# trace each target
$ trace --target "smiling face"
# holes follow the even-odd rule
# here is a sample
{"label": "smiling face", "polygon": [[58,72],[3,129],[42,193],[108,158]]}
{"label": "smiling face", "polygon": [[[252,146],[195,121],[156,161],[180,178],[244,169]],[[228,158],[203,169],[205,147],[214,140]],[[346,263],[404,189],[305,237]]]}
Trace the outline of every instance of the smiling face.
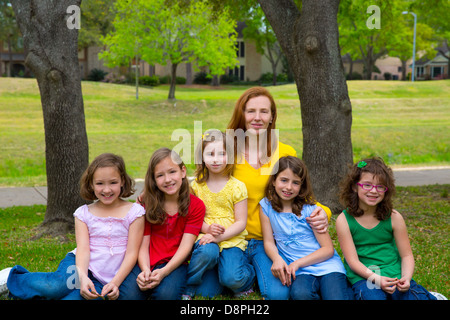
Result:
{"label": "smiling face", "polygon": [[[368,209],[372,209],[378,205],[385,197],[385,193],[376,191],[376,187],[369,191],[364,189],[360,186],[356,185],[359,201],[359,206],[363,211],[367,211]],[[383,185],[380,182],[378,177],[368,172],[363,172],[358,183],[362,184]]]}
{"label": "smiling face", "polygon": [[158,189],[162,191],[166,196],[178,196],[180,188],[181,188],[183,179],[186,177],[186,168],[183,166],[181,169],[180,166],[173,162],[170,156],[162,160],[155,166],[154,177]]}
{"label": "smiling face", "polygon": [[268,97],[264,96],[258,96],[248,100],[246,104],[244,112],[245,120],[245,129],[255,133],[255,134],[259,134],[259,130],[266,129],[268,128],[273,119],[271,108],[271,103]]}
{"label": "smiling face", "polygon": [[273,184],[276,192],[283,202],[288,202],[286,203],[292,202],[295,197],[299,194],[301,186],[302,181],[301,181],[300,177],[293,173],[293,172],[289,167],[278,174]]}
{"label": "smiling face", "polygon": [[100,167],[95,170],[92,181],[93,185],[94,194],[102,204],[107,205],[111,205],[116,203],[119,199],[121,192],[121,188],[123,185],[118,169],[115,167]]}

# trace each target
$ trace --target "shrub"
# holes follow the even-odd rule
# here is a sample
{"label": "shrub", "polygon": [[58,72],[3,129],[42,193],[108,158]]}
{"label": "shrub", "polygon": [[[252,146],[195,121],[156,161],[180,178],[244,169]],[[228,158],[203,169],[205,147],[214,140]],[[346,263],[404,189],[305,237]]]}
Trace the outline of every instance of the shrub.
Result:
{"label": "shrub", "polygon": [[155,86],[159,85],[160,81],[158,76],[156,75],[152,76],[143,76],[139,77],[139,83],[143,85],[151,86]]}
{"label": "shrub", "polygon": [[193,82],[196,84],[207,84],[211,82],[211,79],[207,77],[207,73],[205,72],[200,72],[195,74]]}
{"label": "shrub", "polygon": [[93,70],[92,68],[88,75],[87,80],[92,81],[102,81],[108,73],[100,69],[94,68]]}

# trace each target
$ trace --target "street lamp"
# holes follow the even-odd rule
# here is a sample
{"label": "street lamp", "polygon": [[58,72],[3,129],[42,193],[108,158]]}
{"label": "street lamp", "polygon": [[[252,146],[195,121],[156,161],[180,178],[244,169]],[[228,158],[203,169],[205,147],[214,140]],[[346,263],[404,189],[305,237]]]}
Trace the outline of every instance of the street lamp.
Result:
{"label": "street lamp", "polygon": [[414,82],[415,76],[415,58],[416,40],[416,31],[417,15],[414,13],[413,12],[403,11],[402,14],[407,14],[409,13],[413,15],[414,19],[414,31],[413,48],[413,53],[412,74],[412,82]]}

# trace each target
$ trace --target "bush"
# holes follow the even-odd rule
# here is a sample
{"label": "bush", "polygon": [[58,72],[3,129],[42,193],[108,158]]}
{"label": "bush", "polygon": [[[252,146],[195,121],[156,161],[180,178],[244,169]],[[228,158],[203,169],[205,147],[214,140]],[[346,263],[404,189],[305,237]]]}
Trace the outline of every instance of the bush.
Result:
{"label": "bush", "polygon": [[207,73],[205,72],[200,72],[195,74],[193,82],[196,84],[207,84],[211,82],[211,79],[207,77]]}
{"label": "bush", "polygon": [[155,86],[159,85],[160,81],[158,76],[156,75],[152,76],[143,76],[139,77],[139,83],[143,85],[151,86]]}
{"label": "bush", "polygon": [[238,76],[234,75],[225,74],[220,77],[220,83],[222,84],[226,84],[236,82],[240,81],[239,80]]}
{"label": "bush", "polygon": [[102,81],[108,73],[100,69],[95,68],[91,70],[88,75],[87,80],[92,81]]}

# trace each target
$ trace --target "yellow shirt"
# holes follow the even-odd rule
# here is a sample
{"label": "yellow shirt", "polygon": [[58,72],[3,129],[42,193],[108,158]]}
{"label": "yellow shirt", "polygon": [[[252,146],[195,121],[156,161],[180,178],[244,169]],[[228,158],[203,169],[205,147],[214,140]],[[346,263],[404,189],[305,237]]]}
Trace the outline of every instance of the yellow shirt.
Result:
{"label": "yellow shirt", "polygon": [[[248,207],[247,228],[248,233],[246,239],[263,240],[259,214],[260,206],[259,204],[260,200],[264,198],[264,191],[270,175],[275,164],[278,162],[279,158],[286,156],[297,156],[296,151],[290,146],[279,142],[278,148],[274,153],[270,162],[257,169],[253,168],[247,161],[241,164],[236,164],[233,172],[233,176],[244,183],[247,187],[248,197],[247,203]],[[327,214],[329,220],[331,216],[331,212],[329,208],[318,203],[316,204],[323,208]]]}
{"label": "yellow shirt", "polygon": [[[247,190],[245,184],[231,176],[227,183],[220,192],[215,193],[210,190],[206,183],[198,183],[194,180],[191,184],[191,187],[195,195],[203,201],[206,207],[206,211],[204,221],[208,224],[216,223],[221,225],[226,228],[230,226],[235,222],[234,209],[235,204],[243,200],[247,199]],[[220,242],[219,244],[220,252],[224,248],[238,247],[244,251],[247,245],[245,238],[248,234],[245,229],[241,233],[227,240]],[[204,234],[204,233],[200,233],[196,240],[197,242]]]}

